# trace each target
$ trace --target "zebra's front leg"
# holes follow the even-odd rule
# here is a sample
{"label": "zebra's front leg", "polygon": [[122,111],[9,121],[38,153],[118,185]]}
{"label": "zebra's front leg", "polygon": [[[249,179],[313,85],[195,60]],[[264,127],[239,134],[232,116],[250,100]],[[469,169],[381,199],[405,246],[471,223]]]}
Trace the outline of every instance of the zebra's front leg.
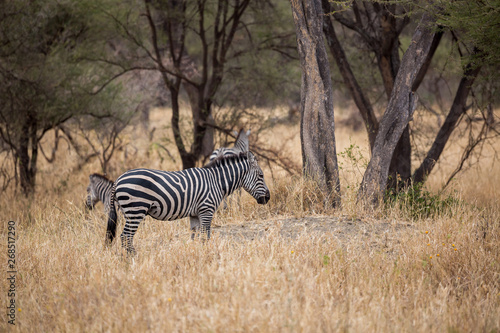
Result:
{"label": "zebra's front leg", "polygon": [[196,216],[191,216],[190,219],[190,225],[192,233],[191,235],[191,239],[194,240],[196,231],[197,232],[199,232],[200,226],[200,221],[198,217]]}
{"label": "zebra's front leg", "polygon": [[207,212],[199,216],[199,219],[201,223],[201,233],[206,233],[207,239],[208,240],[210,239],[211,235],[211,222],[213,218],[213,212]]}

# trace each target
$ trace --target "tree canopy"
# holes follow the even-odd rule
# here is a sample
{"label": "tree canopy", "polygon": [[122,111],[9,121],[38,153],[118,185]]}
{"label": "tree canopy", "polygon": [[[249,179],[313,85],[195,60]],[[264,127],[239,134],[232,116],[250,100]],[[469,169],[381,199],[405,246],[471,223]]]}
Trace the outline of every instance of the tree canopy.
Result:
{"label": "tree canopy", "polygon": [[89,13],[82,5],[71,2],[47,1],[8,1],[1,4],[0,35],[0,137],[4,145],[3,148],[12,154],[23,193],[30,195],[34,191],[37,167],[39,142],[47,132],[75,117],[89,115],[100,118],[113,116],[111,105],[116,96],[116,90],[109,86],[108,93],[96,96],[93,92],[98,80],[109,75],[107,70],[98,66],[89,66],[77,60],[83,50],[88,53],[94,48],[92,30],[87,21]]}

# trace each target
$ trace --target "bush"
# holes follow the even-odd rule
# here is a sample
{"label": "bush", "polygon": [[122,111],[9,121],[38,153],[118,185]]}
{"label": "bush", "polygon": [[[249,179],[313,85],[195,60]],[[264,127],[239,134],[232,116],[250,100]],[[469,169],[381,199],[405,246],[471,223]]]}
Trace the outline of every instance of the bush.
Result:
{"label": "bush", "polygon": [[396,192],[395,190],[391,189],[386,192],[385,200],[386,208],[390,209],[396,206],[411,219],[414,220],[425,218],[435,217],[451,213],[451,207],[459,201],[451,196],[444,197],[439,194],[433,194],[424,189],[423,183],[418,183],[410,186],[405,190]]}

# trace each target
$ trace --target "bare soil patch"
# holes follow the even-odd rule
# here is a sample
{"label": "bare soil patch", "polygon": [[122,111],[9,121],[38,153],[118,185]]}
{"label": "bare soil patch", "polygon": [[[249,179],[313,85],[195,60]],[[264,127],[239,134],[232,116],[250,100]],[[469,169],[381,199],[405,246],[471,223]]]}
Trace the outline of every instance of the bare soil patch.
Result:
{"label": "bare soil patch", "polygon": [[270,235],[278,234],[287,238],[295,239],[300,235],[306,234],[324,235],[335,238],[343,244],[355,240],[362,240],[371,247],[390,247],[392,245],[399,244],[398,236],[402,233],[412,233],[417,231],[414,225],[410,223],[404,223],[393,221],[378,221],[368,222],[357,219],[327,216],[323,216],[315,217],[309,216],[300,218],[295,217],[291,218],[285,218],[273,219],[262,222],[248,222],[238,225],[233,225],[215,226],[214,232],[221,237],[230,237],[236,240],[245,241],[264,238]]}

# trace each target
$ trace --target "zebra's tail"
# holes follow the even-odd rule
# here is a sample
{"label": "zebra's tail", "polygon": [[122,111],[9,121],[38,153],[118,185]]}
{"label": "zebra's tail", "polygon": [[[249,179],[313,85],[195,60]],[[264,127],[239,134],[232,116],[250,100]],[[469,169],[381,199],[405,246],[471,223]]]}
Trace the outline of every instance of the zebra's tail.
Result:
{"label": "zebra's tail", "polygon": [[117,223],[117,216],[114,199],[115,199],[115,184],[112,188],[109,200],[109,205],[108,222],[106,236],[106,245],[111,245],[116,235]]}

